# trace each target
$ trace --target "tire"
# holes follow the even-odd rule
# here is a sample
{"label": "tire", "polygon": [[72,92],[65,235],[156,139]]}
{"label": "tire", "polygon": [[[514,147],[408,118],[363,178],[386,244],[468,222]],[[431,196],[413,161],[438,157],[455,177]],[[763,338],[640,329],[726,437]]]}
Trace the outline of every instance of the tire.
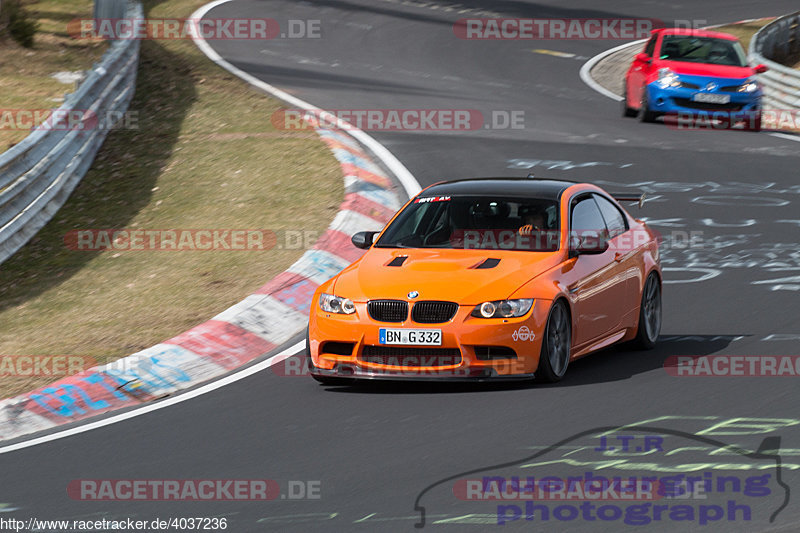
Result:
{"label": "tire", "polygon": [[315,367],[312,360],[310,350],[310,340],[309,331],[307,327],[306,342],[306,351],[307,369],[314,380],[323,385],[332,386],[343,386],[352,385],[355,381],[355,379],[314,375],[316,374],[311,373]]}
{"label": "tire", "polygon": [[623,99],[621,102],[622,117],[633,117],[637,116],[637,110],[633,108],[628,107],[627,102],[627,82],[625,82],[623,92]]}
{"label": "tire", "polygon": [[657,113],[650,110],[649,107],[649,101],[648,103],[646,88],[643,94],[641,103],[640,108],[638,111],[638,118],[640,122],[646,123],[650,123],[654,122],[657,117]]}
{"label": "tire", "polygon": [[661,328],[662,318],[661,284],[657,274],[651,273],[648,277],[644,285],[642,292],[642,296],[636,337],[633,342],[634,347],[640,349],[652,349],[655,345]]}
{"label": "tire", "polygon": [[565,304],[561,299],[554,303],[547,320],[540,355],[539,364],[535,374],[536,381],[554,383],[560,381],[565,374],[568,366],[571,349],[571,325],[568,311]]}

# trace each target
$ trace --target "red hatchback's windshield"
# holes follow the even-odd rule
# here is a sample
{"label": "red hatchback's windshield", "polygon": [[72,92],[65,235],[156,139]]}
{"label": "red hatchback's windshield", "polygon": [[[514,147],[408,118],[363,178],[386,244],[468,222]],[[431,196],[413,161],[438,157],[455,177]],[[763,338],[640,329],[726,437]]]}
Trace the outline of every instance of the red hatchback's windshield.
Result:
{"label": "red hatchback's windshield", "polygon": [[659,59],[673,61],[680,61],[742,67],[747,66],[746,55],[740,43],[736,41],[707,37],[702,37],[675,35],[665,35],[663,39]]}

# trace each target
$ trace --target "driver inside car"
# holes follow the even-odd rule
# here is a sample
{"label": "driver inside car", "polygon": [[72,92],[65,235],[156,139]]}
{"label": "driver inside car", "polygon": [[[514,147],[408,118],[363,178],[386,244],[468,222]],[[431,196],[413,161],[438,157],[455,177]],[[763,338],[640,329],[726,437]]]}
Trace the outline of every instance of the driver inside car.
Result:
{"label": "driver inside car", "polygon": [[523,211],[521,207],[521,213],[522,225],[518,230],[519,235],[530,235],[535,231],[542,231],[546,229],[546,217],[544,213],[536,208],[529,207]]}

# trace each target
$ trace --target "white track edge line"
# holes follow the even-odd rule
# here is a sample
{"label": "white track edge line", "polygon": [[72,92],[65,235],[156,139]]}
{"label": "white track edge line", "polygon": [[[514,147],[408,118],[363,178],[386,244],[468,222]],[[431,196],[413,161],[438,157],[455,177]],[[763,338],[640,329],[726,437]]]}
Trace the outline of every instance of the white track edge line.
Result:
{"label": "white track edge line", "polygon": [[82,433],[136,417],[186,401],[210,392],[250,376],[286,359],[305,346],[305,341],[301,341],[283,351],[265,360],[240,370],[192,390],[149,404],[106,418],[25,441],[0,447],[0,455]]}
{"label": "white track edge line", "polygon": [[622,101],[622,97],[612,92],[599,84],[590,74],[591,69],[600,61],[606,57],[622,49],[646,42],[646,39],[634,41],[622,44],[607,50],[591,58],[583,64],[579,72],[580,77],[584,83],[594,90],[607,97],[617,101]]}
{"label": "white track edge line", "polygon": [[800,142],[800,136],[783,133],[782,133],[770,132],[772,133],[768,133],[768,135],[797,142]]}

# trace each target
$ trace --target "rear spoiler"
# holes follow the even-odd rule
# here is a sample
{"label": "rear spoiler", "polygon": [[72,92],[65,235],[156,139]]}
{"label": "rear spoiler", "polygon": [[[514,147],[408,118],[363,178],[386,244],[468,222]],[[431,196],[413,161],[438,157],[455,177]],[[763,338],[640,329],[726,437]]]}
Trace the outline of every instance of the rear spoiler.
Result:
{"label": "rear spoiler", "polygon": [[637,202],[640,210],[642,208],[646,198],[646,193],[644,193],[639,196],[633,196],[622,194],[613,194],[612,196],[616,201],[621,202]]}

